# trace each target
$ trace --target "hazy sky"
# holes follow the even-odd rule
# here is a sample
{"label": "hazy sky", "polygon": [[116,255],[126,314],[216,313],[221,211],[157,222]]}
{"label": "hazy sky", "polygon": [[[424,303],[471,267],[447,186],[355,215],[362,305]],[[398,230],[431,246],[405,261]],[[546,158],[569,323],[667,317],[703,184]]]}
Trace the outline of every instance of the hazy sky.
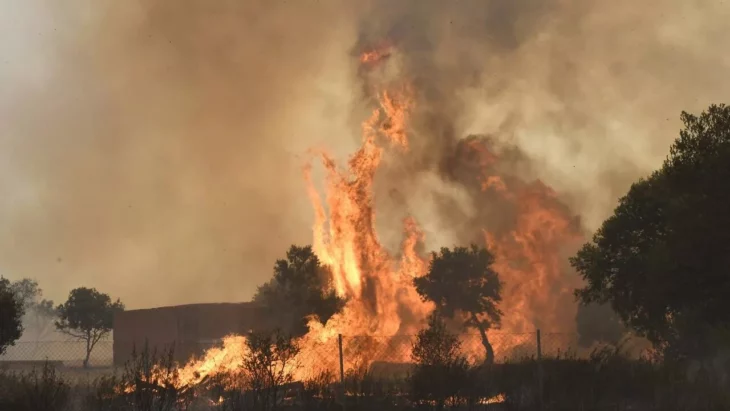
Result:
{"label": "hazy sky", "polygon": [[[359,123],[366,113],[353,52],[358,44],[384,37],[402,39],[410,73],[422,74],[440,99],[430,108],[448,117],[455,136],[484,132],[507,144],[515,144],[530,156],[532,172],[554,187],[593,230],[632,181],[660,165],[678,131],[680,110],[699,111],[711,103],[727,102],[730,92],[730,55],[725,51],[729,40],[730,2],[702,0],[608,1],[595,0],[369,1],[159,0],[132,3],[107,0],[0,0],[0,274],[10,278],[35,277],[50,298],[62,299],[73,286],[92,286],[120,298],[132,308],[194,302],[247,300],[291,243],[309,243],[312,215],[300,171],[309,147],[327,147],[342,157],[357,146]],[[425,204],[412,210],[427,230],[427,237],[448,240]],[[445,189],[435,179],[423,177],[413,192]]]}

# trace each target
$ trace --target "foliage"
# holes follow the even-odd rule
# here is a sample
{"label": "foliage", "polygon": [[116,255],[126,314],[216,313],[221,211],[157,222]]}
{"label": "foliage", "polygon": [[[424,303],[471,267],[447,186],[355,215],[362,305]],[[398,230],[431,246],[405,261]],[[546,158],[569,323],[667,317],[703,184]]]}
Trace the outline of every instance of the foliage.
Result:
{"label": "foliage", "polygon": [[93,380],[81,396],[79,411],[119,411],[124,410],[127,404],[126,399],[120,392],[119,388],[123,382],[114,374],[110,375],[103,375]]}
{"label": "foliage", "polygon": [[[498,409],[537,410],[537,377],[539,366],[544,370],[544,410],[650,410],[682,411],[730,409],[730,392],[720,374],[689,376],[672,362],[628,357],[620,347],[596,350],[588,357],[564,356],[546,357],[540,362],[531,357],[514,362],[467,369],[464,384],[454,398],[444,402],[444,407],[452,409]],[[168,354],[158,356],[146,350],[129,362],[121,378],[109,375],[90,382],[65,377],[47,364],[44,369],[23,373],[0,372],[0,410],[27,411],[46,410],[111,411],[170,411],[174,410],[203,411],[232,411],[265,409],[260,402],[255,408],[251,402],[232,403],[229,399],[233,392],[226,393],[225,401],[217,401],[220,395],[213,395],[203,386],[175,389],[177,374]],[[430,408],[437,402],[427,400],[444,391],[438,385],[432,390],[416,392],[412,380],[407,381],[364,375],[350,375],[346,379],[348,410],[408,410]],[[303,384],[301,399],[279,408],[294,410],[336,410],[342,407],[336,403],[334,393],[339,385],[334,383],[331,375],[324,375]],[[506,403],[500,406],[477,405],[492,397],[501,392]],[[439,355],[425,358],[444,358]],[[125,392],[124,387],[135,388]]]}
{"label": "foliage", "polygon": [[34,369],[27,373],[5,374],[0,374],[0,410],[29,411],[56,411],[65,410],[70,401],[70,386],[55,369],[51,364],[45,363],[41,370]]}
{"label": "foliage", "polygon": [[14,345],[15,341],[21,337],[23,330],[22,321],[22,317],[24,313],[22,301],[16,297],[10,286],[10,282],[6,279],[0,276],[0,355],[4,354],[8,346]]}
{"label": "foliage", "polygon": [[323,266],[310,246],[300,247],[294,245],[287,251],[286,259],[277,260],[274,269],[274,276],[269,282],[259,287],[253,301],[259,302],[268,308],[275,328],[281,329],[295,336],[303,335],[308,331],[307,322],[312,316],[325,324],[330,318],[344,307],[344,302],[336,293],[331,284],[331,275],[327,268]]}
{"label": "foliage", "polygon": [[497,305],[501,300],[501,283],[497,272],[492,267],[495,257],[486,249],[473,245],[469,248],[457,247],[452,250],[443,247],[439,253],[433,253],[428,273],[413,280],[421,299],[433,301],[442,315],[452,318],[458,313],[465,314],[468,318],[465,324],[479,330],[486,353],[486,363],[493,363],[494,353],[486,331],[499,326],[502,314]]}
{"label": "foliage", "polygon": [[730,107],[713,105],[699,116],[681,113],[685,128],[671,147],[669,156],[660,169],[647,178],[636,182],[594,236],[571,260],[571,264],[581,275],[587,284],[575,293],[582,302],[610,303],[621,317],[622,321],[674,355],[685,357],[711,356],[723,333],[730,325],[730,277],[726,268],[730,266],[730,215],[727,210],[730,199],[730,121]]}
{"label": "foliage", "polygon": [[300,350],[300,348],[294,339],[278,331],[264,334],[254,333],[250,334],[246,340],[248,351],[243,360],[242,368],[248,381],[247,387],[253,395],[252,404],[254,409],[268,410],[275,408],[279,405],[282,387],[293,382],[293,372],[297,366],[295,359]]}
{"label": "foliage", "polygon": [[448,400],[454,401],[467,381],[468,365],[466,359],[460,352],[460,343],[457,337],[448,332],[444,323],[436,312],[429,317],[428,327],[420,331],[412,348],[412,356],[415,366],[410,380],[412,385],[412,395],[417,402],[426,403],[435,403],[437,409],[442,409]]}
{"label": "foliage", "polygon": [[35,335],[33,338],[40,339],[42,334],[52,329],[56,313],[53,301],[49,300],[43,298],[43,292],[36,280],[26,278],[11,283],[10,287],[13,292],[22,302],[24,309],[24,315],[22,319],[25,328],[24,333],[26,337],[29,332],[34,331]]}
{"label": "foliage", "polygon": [[179,377],[172,349],[159,356],[156,350],[150,351],[146,344],[142,352],[133,351],[131,360],[126,363],[120,386],[132,390],[126,397],[126,403],[130,405],[132,409],[140,411],[171,411],[185,408],[192,400],[193,391],[178,388]]}
{"label": "foliage", "polygon": [[11,289],[21,301],[23,305],[26,315],[31,313],[50,318],[55,317],[55,312],[52,300],[43,299],[43,292],[36,280],[26,278],[14,282],[9,285]]}
{"label": "foliage", "polygon": [[88,367],[90,354],[97,343],[111,332],[113,324],[113,318],[116,313],[124,310],[124,305],[118,300],[114,303],[109,296],[96,290],[82,287],[72,290],[69,294],[68,300],[57,308],[59,318],[55,323],[57,329],[63,333],[75,338],[86,342],[86,356],[84,360],[84,367]]}

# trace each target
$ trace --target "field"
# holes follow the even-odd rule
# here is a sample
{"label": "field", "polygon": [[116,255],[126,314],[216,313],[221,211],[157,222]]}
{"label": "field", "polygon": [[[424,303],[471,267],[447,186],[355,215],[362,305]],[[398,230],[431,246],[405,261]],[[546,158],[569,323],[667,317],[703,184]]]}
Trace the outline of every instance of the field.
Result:
{"label": "field", "polygon": [[686,364],[672,363],[656,358],[635,358],[616,348],[605,348],[586,355],[548,353],[539,360],[534,356],[504,359],[491,366],[472,364],[456,372],[451,368],[419,367],[410,363],[383,361],[370,362],[366,368],[347,369],[342,380],[337,370],[325,370],[303,380],[280,378],[268,378],[268,374],[245,373],[243,369],[209,376],[192,385],[181,384],[181,369],[161,356],[143,352],[124,367],[99,366],[86,369],[57,362],[4,362],[4,370],[0,371],[0,410],[57,410],[80,411],[103,410],[153,410],[162,411],[185,410],[349,410],[467,409],[472,410],[717,410],[730,409],[730,396],[726,378],[715,373],[697,373],[688,377]]}

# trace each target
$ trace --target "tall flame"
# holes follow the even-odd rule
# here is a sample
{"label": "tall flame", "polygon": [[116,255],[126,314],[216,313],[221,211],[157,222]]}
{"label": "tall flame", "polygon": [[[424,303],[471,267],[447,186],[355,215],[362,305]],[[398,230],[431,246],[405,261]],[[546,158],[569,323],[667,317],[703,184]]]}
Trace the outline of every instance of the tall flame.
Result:
{"label": "tall flame", "polygon": [[[362,145],[350,158],[345,169],[340,168],[334,158],[326,152],[318,154],[326,174],[324,192],[320,193],[313,183],[310,164],[304,170],[305,180],[314,211],[313,248],[323,263],[330,267],[336,292],[347,300],[344,309],[324,324],[309,321],[310,332],[299,341],[302,350],[292,371],[297,378],[305,378],[326,369],[337,370],[338,357],[331,354],[339,336],[378,336],[386,339],[369,345],[350,346],[353,339],[344,339],[348,367],[365,366],[376,360],[408,361],[410,356],[409,340],[402,339],[399,347],[389,336],[400,334],[415,335],[434,306],[420,299],[413,285],[413,279],[426,273],[429,262],[415,250],[425,236],[413,218],[404,220],[404,238],[399,257],[391,255],[382,245],[375,230],[374,181],[385,149],[392,146],[405,152],[408,148],[408,123],[415,107],[412,89],[405,83],[396,87],[390,86],[378,93],[378,103],[362,126]],[[508,178],[495,171],[500,158],[479,140],[467,140],[466,147],[477,155],[479,175],[472,177],[480,191],[510,204],[517,217],[510,231],[483,230],[485,242],[496,256],[496,269],[505,283],[502,308],[505,314],[501,331],[516,333],[532,332],[538,324],[558,330],[566,322],[560,318],[566,311],[559,309],[559,296],[570,291],[573,285],[565,280],[560,260],[562,248],[580,236],[566,210],[555,199],[555,193],[539,181],[529,184],[515,178]],[[245,353],[244,337],[231,336],[225,339],[223,347],[209,350],[201,359],[192,361],[181,370],[181,384],[195,384],[207,376],[232,370],[239,366]],[[374,65],[383,61],[390,53],[390,46],[363,53],[360,59],[362,64]],[[493,342],[497,356],[518,342],[502,339]]]}

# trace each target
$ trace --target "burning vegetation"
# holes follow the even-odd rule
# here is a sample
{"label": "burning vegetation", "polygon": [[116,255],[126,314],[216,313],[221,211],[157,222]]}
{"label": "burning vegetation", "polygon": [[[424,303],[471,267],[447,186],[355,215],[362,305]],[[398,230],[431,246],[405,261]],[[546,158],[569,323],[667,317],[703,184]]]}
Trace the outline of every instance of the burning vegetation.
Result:
{"label": "burning vegetation", "polygon": [[[429,256],[421,252],[425,236],[415,218],[409,217],[403,221],[403,238],[400,251],[394,254],[382,244],[376,232],[375,188],[379,169],[386,154],[405,161],[412,155],[411,139],[419,139],[411,126],[412,120],[420,116],[418,90],[408,75],[382,76],[395,50],[392,44],[385,44],[361,53],[362,76],[375,103],[370,115],[362,124],[362,144],[343,168],[328,152],[320,152],[318,156],[326,175],[323,193],[316,189],[312,175],[313,163],[305,166],[304,175],[315,216],[312,249],[330,277],[326,283],[343,303],[339,311],[324,319],[314,316],[310,318],[307,331],[298,341],[298,348],[286,366],[286,372],[298,380],[311,378],[325,371],[338,369],[337,356],[323,357],[317,353],[335,348],[339,335],[373,337],[370,345],[349,346],[355,339],[345,339],[343,350],[348,354],[347,371],[368,368],[372,362],[386,358],[390,361],[406,362],[410,360],[411,342],[393,336],[417,334],[434,310],[433,302],[424,300],[417,291],[413,280],[425,275],[429,268]],[[571,331],[575,310],[571,293],[574,283],[561,263],[564,250],[581,240],[579,225],[551,189],[539,181],[526,181],[515,173],[509,173],[509,166],[488,139],[472,136],[455,142],[440,161],[444,177],[470,193],[478,209],[469,226],[470,241],[490,250],[494,257],[493,265],[503,285],[499,308],[503,314],[500,333],[532,333],[538,326],[554,331]],[[245,336],[229,336],[222,344],[180,368],[176,385],[189,386],[240,370],[250,353]],[[507,355],[512,347],[508,339],[494,340],[487,351],[492,357]],[[474,324],[487,320],[477,316],[459,313]],[[471,359],[484,358],[485,351],[478,349],[470,354]],[[402,358],[394,358],[393,352],[401,353]]]}

